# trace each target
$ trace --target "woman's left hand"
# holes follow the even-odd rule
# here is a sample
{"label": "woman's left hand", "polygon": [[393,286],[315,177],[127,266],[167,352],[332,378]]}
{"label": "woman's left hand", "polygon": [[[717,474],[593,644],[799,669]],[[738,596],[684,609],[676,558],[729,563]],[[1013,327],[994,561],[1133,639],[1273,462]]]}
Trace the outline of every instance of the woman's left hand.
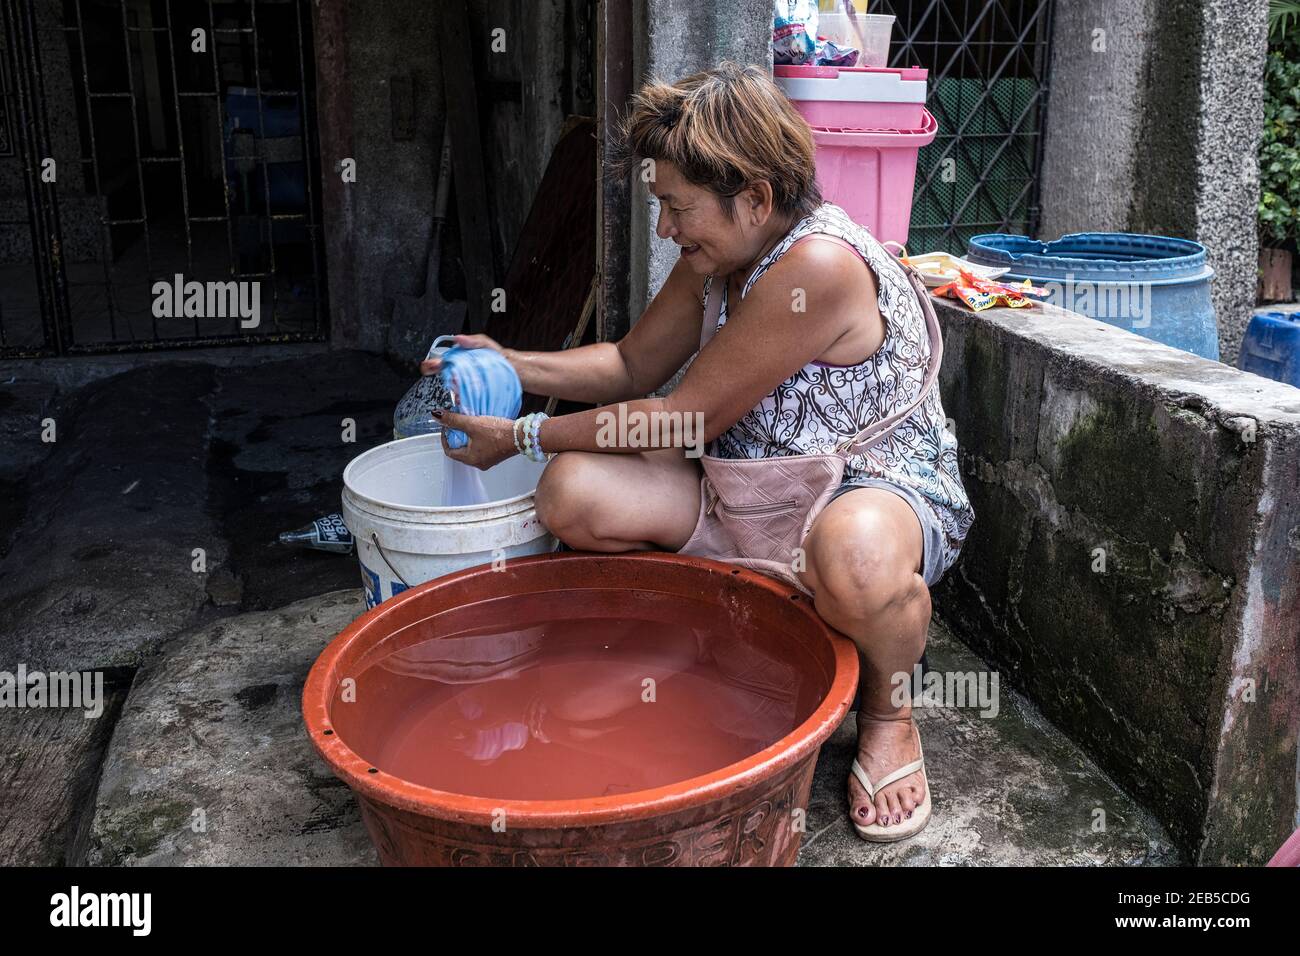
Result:
{"label": "woman's left hand", "polygon": [[[512,419],[489,416],[470,416],[444,410],[437,418],[443,428],[443,448],[449,458],[472,466],[481,470],[486,470],[518,453],[514,444]],[[447,446],[446,433],[448,429],[463,431],[471,439],[465,447],[458,449],[451,449]]]}

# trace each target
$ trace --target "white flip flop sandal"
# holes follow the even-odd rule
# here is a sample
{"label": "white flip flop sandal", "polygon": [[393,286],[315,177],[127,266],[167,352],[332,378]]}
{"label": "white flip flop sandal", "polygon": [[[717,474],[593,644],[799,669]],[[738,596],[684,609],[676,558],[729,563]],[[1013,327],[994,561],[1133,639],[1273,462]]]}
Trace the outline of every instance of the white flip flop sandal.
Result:
{"label": "white flip flop sandal", "polygon": [[920,758],[889,773],[875,785],[856,758],[852,762],[851,771],[873,802],[877,791],[916,772],[921,772],[925,793],[923,800],[915,809],[911,817],[896,824],[885,826],[875,823],[863,826],[852,820],[854,828],[862,839],[869,842],[890,843],[908,839],[922,830],[929,821],[932,809],[930,786],[925,771],[923,750],[918,729],[917,736]]}

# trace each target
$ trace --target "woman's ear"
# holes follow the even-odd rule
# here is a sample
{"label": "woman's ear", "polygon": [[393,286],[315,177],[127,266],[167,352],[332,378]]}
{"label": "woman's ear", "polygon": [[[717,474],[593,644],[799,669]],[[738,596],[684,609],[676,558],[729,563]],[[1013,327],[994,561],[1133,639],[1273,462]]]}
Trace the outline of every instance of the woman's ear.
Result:
{"label": "woman's ear", "polygon": [[747,186],[738,196],[743,214],[748,218],[752,226],[759,227],[764,226],[773,213],[774,209],[774,194],[770,183],[764,180]]}

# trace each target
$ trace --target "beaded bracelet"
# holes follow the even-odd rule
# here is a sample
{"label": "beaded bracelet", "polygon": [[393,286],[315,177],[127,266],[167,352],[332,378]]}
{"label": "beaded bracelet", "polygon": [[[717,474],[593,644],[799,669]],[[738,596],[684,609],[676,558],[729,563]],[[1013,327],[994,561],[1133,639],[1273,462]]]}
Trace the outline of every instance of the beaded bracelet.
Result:
{"label": "beaded bracelet", "polygon": [[532,414],[523,417],[521,425],[523,454],[531,460],[535,460],[532,449],[532,438],[530,429]]}
{"label": "beaded bracelet", "polygon": [[512,429],[512,437],[517,454],[524,454],[524,449],[521,443],[520,432],[520,426],[524,419],[522,416],[513,422]]}
{"label": "beaded bracelet", "polygon": [[534,416],[530,424],[530,431],[532,439],[532,455],[534,461],[545,462],[547,458],[540,444],[540,428],[544,417],[539,413]]}
{"label": "beaded bracelet", "polygon": [[540,429],[543,422],[549,417],[544,413],[537,412],[527,416],[525,444],[527,456],[532,460],[539,462],[546,462],[550,457],[542,450],[540,442]]}

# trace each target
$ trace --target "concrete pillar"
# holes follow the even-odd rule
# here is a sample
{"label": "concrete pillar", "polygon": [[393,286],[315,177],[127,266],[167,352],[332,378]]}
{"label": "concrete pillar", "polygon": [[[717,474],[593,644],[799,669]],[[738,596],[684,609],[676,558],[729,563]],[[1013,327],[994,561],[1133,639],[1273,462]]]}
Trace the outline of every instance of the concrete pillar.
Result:
{"label": "concrete pillar", "polygon": [[1039,239],[1080,231],[1134,231],[1192,238],[1205,244],[1215,275],[1213,293],[1223,362],[1233,363],[1255,299],[1258,246],[1256,212],[1259,188],[1257,153],[1263,119],[1263,67],[1267,44],[1267,1],[1258,0],[1057,0],[1041,189],[1042,213]]}
{"label": "concrete pillar", "polygon": [[[651,76],[671,82],[727,59],[771,68],[771,29],[772,7],[770,0],[723,0],[705,5],[695,0],[635,0],[634,69],[638,84]],[[655,224],[648,212],[646,187],[638,182],[633,185],[630,314],[634,323],[669,275],[678,251],[654,235]]]}

